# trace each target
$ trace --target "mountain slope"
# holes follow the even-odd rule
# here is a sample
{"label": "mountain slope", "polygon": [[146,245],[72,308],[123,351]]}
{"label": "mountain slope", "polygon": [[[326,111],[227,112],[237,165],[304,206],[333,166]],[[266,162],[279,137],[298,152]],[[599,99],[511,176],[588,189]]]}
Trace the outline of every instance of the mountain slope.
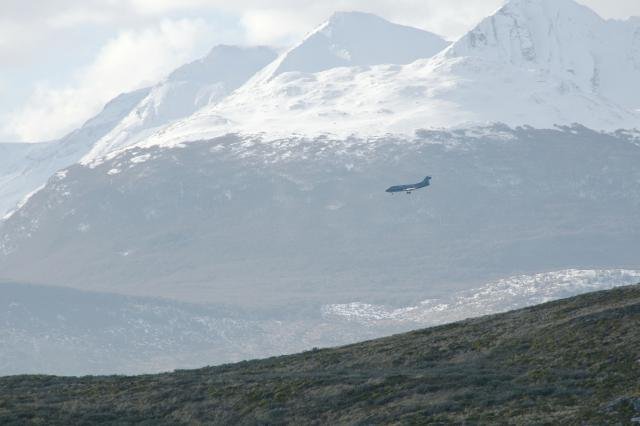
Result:
{"label": "mountain slope", "polygon": [[640,26],[638,20],[618,21],[606,21],[590,9],[571,0],[511,0],[494,15],[484,20],[474,29],[454,44],[443,56],[450,58],[472,58],[536,70],[538,79],[542,80],[552,76],[559,79],[563,91],[579,91],[585,94],[597,94],[631,111],[640,110],[640,85],[635,84],[640,76]]}
{"label": "mountain slope", "polygon": [[[372,140],[288,139],[273,141],[230,136],[171,148],[132,149],[92,167],[77,165],[51,179],[46,187],[0,227],[0,271],[6,280],[56,285],[145,296],[159,296],[201,302],[290,307],[301,301],[334,304],[355,302],[403,306],[512,275],[568,269],[639,269],[640,195],[640,148],[625,134],[604,134],[577,127],[554,130],[492,128],[422,132],[413,140],[386,138]],[[433,176],[432,186],[411,195],[392,196],[383,191],[391,185],[419,180],[428,175]]]}
{"label": "mountain slope", "polygon": [[436,128],[492,122],[548,128],[576,123],[595,129],[611,130],[639,127],[640,110],[640,20],[606,21],[590,10],[570,0],[512,0],[445,50],[429,59],[422,59],[407,65],[381,65],[367,68],[355,67],[306,72],[264,72],[268,78],[254,79],[219,105],[205,110],[146,140],[145,145],[170,144],[219,136],[227,133],[264,134],[271,138],[286,137],[292,134],[311,136],[327,134],[335,137],[378,136],[389,134],[413,135],[419,128]]}
{"label": "mountain slope", "polygon": [[446,40],[432,33],[414,28],[394,24],[372,14],[357,12],[341,12],[335,14],[298,44],[280,56],[280,58],[260,73],[260,78],[271,79],[285,72],[315,73],[339,67],[362,66],[369,66],[381,64],[407,64],[420,59],[430,58],[450,44]]}
{"label": "mountain slope", "polygon": [[15,208],[18,204],[30,190],[33,190],[32,185],[26,185],[22,182],[15,182],[24,176],[25,170],[29,168],[29,158],[45,149],[50,144],[1,143],[0,146],[0,176],[0,215],[3,215]]}
{"label": "mountain slope", "polygon": [[106,134],[121,120],[149,93],[149,89],[142,89],[137,91],[121,95],[109,102],[98,115],[89,120],[79,129],[73,132],[56,142],[32,144],[3,144],[0,148],[2,152],[0,159],[0,217],[12,211],[29,194],[38,189],[57,171],[79,161],[92,147],[94,143]]}
{"label": "mountain slope", "polygon": [[637,386],[640,375],[640,285],[573,298],[499,315],[471,320],[335,349],[318,350],[290,356],[156,376],[63,378],[41,376],[0,378],[0,421],[4,424],[31,422],[53,424],[127,422],[150,421],[156,424],[175,424],[199,422],[210,424],[344,424],[426,423],[585,424],[627,424],[640,414],[640,397]]}
{"label": "mountain slope", "polygon": [[[300,81],[312,84],[315,80],[314,73],[339,71],[346,72],[354,66],[356,70],[382,64],[407,64],[417,60],[432,57],[450,44],[435,34],[414,28],[394,24],[372,14],[356,12],[341,12],[333,15],[329,20],[313,31],[302,41],[285,52],[259,72],[230,97],[234,100],[204,107],[190,116],[157,130],[142,133],[125,145],[131,146],[133,141],[145,144],[147,140],[166,139],[185,141],[202,139],[198,129],[204,129],[207,137],[224,135],[230,132],[251,133],[270,132],[275,127],[283,130],[279,133],[286,137],[297,131],[296,127],[307,122],[297,120],[298,113],[307,109],[306,102],[292,102],[302,96],[304,89],[299,85]],[[331,81],[329,85],[335,84],[338,90],[327,89],[329,98],[340,102],[348,98],[348,93],[342,93],[338,86],[349,82]],[[95,161],[114,149],[99,149],[86,158],[85,162]],[[273,114],[270,110],[274,106],[279,109]],[[325,121],[319,120],[318,125],[327,125]]]}
{"label": "mountain slope", "polygon": [[222,45],[213,48],[207,57],[178,68],[163,81],[152,88],[149,93],[112,131],[99,141],[85,157],[83,161],[88,162],[92,159],[133,144],[158,127],[188,116],[206,105],[216,104],[252,77],[255,73],[274,60],[277,56],[275,51],[266,47],[242,47]]}
{"label": "mountain slope", "polygon": [[218,102],[245,82],[259,70],[276,58],[276,53],[267,47],[239,47],[222,45],[214,48],[207,57],[181,67],[156,86],[120,95],[108,103],[100,113],[85,123],[83,127],[55,142],[44,144],[34,144],[28,147],[17,144],[1,144],[0,149],[4,154],[0,159],[0,217],[15,209],[24,198],[41,187],[54,173],[83,159],[89,161],[93,158],[132,144],[149,134],[152,130],[176,120],[188,116],[201,107]]}

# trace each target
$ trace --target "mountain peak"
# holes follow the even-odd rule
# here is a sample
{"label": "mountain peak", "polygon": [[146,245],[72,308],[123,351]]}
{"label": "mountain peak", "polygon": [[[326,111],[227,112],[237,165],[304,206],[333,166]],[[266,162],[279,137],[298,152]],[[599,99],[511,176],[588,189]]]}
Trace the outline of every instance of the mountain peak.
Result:
{"label": "mountain peak", "polygon": [[482,21],[472,30],[452,45],[444,55],[451,57],[475,57],[485,60],[538,69],[560,74],[583,74],[577,77],[580,87],[594,86],[598,77],[596,70],[601,56],[599,52],[605,44],[618,44],[607,27],[608,22],[590,9],[571,0],[509,0],[496,12]]}
{"label": "mountain peak", "polygon": [[297,72],[314,73],[345,66],[369,66],[383,64],[408,64],[419,59],[430,58],[448,46],[448,42],[441,37],[430,32],[393,23],[373,14],[352,11],[350,12],[337,12],[299,43],[281,56],[266,73],[269,79],[285,72]]}

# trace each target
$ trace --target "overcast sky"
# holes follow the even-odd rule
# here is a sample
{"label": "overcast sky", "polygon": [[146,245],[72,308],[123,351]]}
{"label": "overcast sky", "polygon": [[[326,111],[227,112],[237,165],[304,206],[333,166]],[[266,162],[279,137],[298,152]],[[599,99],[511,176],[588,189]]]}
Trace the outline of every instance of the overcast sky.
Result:
{"label": "overcast sky", "polygon": [[[263,44],[281,47],[288,46],[326,19],[333,11],[352,10],[372,12],[396,22],[426,29],[452,39],[458,37],[484,17],[495,11],[505,0],[268,0],[70,0],[0,0],[0,141],[43,141],[58,138],[81,124],[101,109],[103,104],[120,93],[143,87],[159,80],[177,66],[203,55],[217,43]],[[640,16],[640,0],[579,0],[607,18],[625,19],[631,16]]]}

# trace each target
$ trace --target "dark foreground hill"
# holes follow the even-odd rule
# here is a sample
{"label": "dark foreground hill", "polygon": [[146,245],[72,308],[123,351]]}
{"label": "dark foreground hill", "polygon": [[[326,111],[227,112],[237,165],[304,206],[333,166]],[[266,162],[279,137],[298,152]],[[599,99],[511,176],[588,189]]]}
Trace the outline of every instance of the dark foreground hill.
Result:
{"label": "dark foreground hill", "polygon": [[316,350],[296,355],[168,374],[133,377],[102,377],[68,378],[37,376],[19,376],[0,379],[0,424],[89,424],[100,423],[123,424],[135,423],[158,424],[387,424],[631,424],[640,414],[640,289],[638,285],[583,296],[503,314],[471,320],[335,349]]}

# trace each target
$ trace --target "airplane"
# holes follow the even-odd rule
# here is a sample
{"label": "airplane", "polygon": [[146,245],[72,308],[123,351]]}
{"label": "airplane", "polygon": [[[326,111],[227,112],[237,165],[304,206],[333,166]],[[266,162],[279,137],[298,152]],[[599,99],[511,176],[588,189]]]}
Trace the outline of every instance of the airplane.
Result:
{"label": "airplane", "polygon": [[427,176],[422,182],[414,184],[404,185],[392,186],[385,191],[392,194],[400,192],[407,192],[405,193],[410,194],[415,190],[430,186],[430,181],[433,177]]}

